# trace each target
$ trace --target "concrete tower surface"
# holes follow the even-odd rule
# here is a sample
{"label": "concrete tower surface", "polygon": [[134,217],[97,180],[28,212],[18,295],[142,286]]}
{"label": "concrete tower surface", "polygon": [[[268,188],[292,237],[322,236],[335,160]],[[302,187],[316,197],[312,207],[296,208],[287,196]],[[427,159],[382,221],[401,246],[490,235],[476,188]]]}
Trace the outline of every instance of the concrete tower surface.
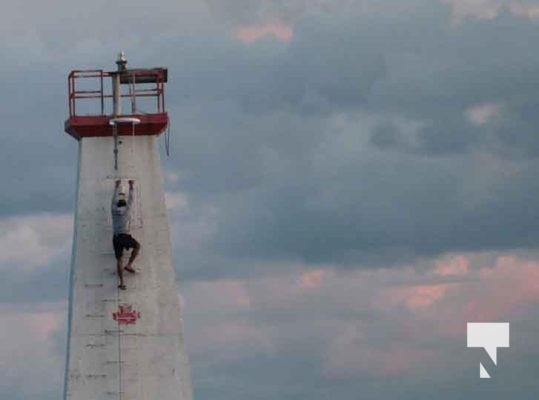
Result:
{"label": "concrete tower surface", "polygon": [[[64,396],[64,400],[192,400],[192,393],[189,369],[184,349],[180,303],[172,261],[169,223],[165,203],[157,141],[168,124],[168,116],[164,108],[164,85],[167,80],[167,70],[163,68],[127,69],[125,57],[120,53],[117,70],[109,72],[98,70],[72,71],[69,76],[69,118],[65,124],[66,132],[79,141],[78,182],[71,274],[68,344]],[[131,235],[141,243],[141,251],[134,263],[135,274],[123,272],[127,290],[119,290],[112,240],[111,204],[115,182],[122,179],[122,188],[127,192],[127,180],[134,180],[135,197],[131,212]],[[129,114],[122,114],[122,104],[130,107]],[[108,105],[112,109],[110,114],[105,113]],[[124,257],[129,257],[129,251],[124,251]]]}

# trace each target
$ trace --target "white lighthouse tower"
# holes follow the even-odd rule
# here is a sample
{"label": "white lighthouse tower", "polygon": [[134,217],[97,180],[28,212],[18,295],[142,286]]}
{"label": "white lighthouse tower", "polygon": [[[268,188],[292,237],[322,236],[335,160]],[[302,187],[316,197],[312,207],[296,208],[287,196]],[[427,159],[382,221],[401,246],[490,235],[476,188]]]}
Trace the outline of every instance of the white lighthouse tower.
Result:
{"label": "white lighthouse tower", "polygon": [[[65,131],[79,141],[77,199],[71,273],[68,350],[66,368],[64,400],[192,400],[192,393],[189,369],[184,349],[181,311],[171,254],[170,230],[165,203],[157,142],[159,136],[168,126],[168,118],[164,103],[164,88],[167,81],[167,68],[128,69],[124,55],[120,54],[115,71],[91,70],[74,70],[69,75],[69,117],[65,123]],[[134,180],[135,198],[131,214],[131,235],[141,243],[141,252],[134,264],[135,274],[124,273],[126,291],[118,289],[115,260],[112,243],[111,200],[117,178],[126,185],[128,180]],[[130,109],[125,115],[121,108]]]}

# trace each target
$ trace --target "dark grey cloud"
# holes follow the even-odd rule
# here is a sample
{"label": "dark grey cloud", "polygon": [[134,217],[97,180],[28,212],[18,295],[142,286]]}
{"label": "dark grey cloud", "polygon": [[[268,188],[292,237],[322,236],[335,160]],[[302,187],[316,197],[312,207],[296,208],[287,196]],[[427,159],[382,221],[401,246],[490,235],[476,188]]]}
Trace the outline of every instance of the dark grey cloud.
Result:
{"label": "dark grey cloud", "polygon": [[[267,258],[341,263],[345,265],[386,264],[408,257],[433,255],[451,251],[471,251],[533,248],[539,237],[533,198],[539,194],[533,182],[536,141],[534,133],[537,78],[535,72],[539,59],[528,51],[529,40],[537,35],[536,23],[504,12],[492,20],[467,20],[460,25],[451,24],[449,7],[430,2],[418,3],[403,13],[384,8],[385,13],[361,14],[359,5],[351,15],[308,13],[296,22],[294,39],[286,45],[272,41],[245,47],[233,46],[232,55],[242,66],[229,62],[209,74],[217,97],[211,100],[203,75],[189,84],[191,106],[174,112],[181,127],[173,139],[175,156],[166,167],[182,173],[183,178],[176,188],[186,193],[195,216],[211,208],[215,230],[196,251],[232,260],[240,257],[253,260]],[[500,112],[480,125],[469,118],[469,109],[488,102],[500,103]],[[271,48],[271,58],[265,58],[258,50]],[[208,54],[205,64],[214,66]],[[193,82],[200,82],[201,90],[197,91]]]}
{"label": "dark grey cloud", "polygon": [[62,135],[65,112],[65,93],[62,89],[65,83],[64,76],[59,72],[53,75],[48,71],[39,71],[31,69],[26,71],[16,79],[3,80],[5,89],[0,92],[0,100],[3,106],[0,112],[0,118],[4,121],[3,132],[2,156],[0,160],[0,168],[2,172],[2,189],[0,215],[20,214],[35,211],[57,211],[72,208],[74,204],[76,165],[76,146],[74,141],[69,140],[67,135]]}
{"label": "dark grey cloud", "polygon": [[255,3],[247,0],[232,0],[225,3],[217,0],[206,0],[209,9],[217,21],[222,21],[229,24],[236,25],[258,25],[266,23],[277,22],[292,23],[302,18],[305,13],[320,11],[327,13],[335,12],[340,13],[345,9],[351,7],[356,3],[362,3],[362,1],[356,2],[349,0],[291,0],[287,1],[279,0],[263,0]]}

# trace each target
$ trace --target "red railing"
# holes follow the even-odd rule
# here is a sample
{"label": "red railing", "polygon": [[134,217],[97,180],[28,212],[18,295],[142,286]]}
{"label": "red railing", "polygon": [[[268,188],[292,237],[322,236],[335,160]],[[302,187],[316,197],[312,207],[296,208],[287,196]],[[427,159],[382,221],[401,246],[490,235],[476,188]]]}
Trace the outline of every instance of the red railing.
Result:
{"label": "red railing", "polygon": [[[145,112],[150,114],[155,113],[165,113],[164,83],[167,81],[167,69],[163,68],[153,68],[149,69],[130,69],[119,72],[115,71],[111,72],[107,72],[102,70],[73,70],[68,76],[68,91],[69,117],[77,116],[77,100],[88,99],[97,99],[99,102],[100,115],[112,114],[112,107],[109,114],[107,114],[105,108],[105,99],[113,99],[112,84],[110,92],[106,93],[105,90],[104,78],[112,78],[119,74],[120,76],[120,89],[128,85],[128,93],[120,93],[120,99],[129,98],[131,103],[131,114],[136,114],[140,112],[137,109],[137,98],[148,97],[156,97],[156,106],[154,112]],[[97,88],[94,90],[85,90],[77,89],[77,82],[83,79],[87,80],[94,79]],[[152,84],[152,87],[141,87],[137,84]]]}

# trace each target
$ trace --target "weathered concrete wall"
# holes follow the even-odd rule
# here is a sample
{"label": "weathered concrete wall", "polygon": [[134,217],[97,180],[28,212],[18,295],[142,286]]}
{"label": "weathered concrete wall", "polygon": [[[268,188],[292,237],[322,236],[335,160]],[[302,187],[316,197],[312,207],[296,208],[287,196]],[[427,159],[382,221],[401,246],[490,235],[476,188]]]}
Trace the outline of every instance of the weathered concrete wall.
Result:
{"label": "weathered concrete wall", "polygon": [[[122,137],[119,147],[118,171],[114,171],[113,138],[83,138],[79,146],[79,172],[71,278],[69,344],[65,394],[66,400],[98,400],[105,399],[136,400],[192,400],[190,375],[184,350],[180,304],[171,257],[170,231],[165,203],[156,137],[147,136]],[[143,246],[134,266],[138,272],[134,275],[123,272],[127,291],[118,290],[112,241],[110,206],[116,178],[121,178],[127,190],[127,179],[135,179],[136,196],[131,225],[131,233]],[[126,259],[130,252],[123,252]]]}

